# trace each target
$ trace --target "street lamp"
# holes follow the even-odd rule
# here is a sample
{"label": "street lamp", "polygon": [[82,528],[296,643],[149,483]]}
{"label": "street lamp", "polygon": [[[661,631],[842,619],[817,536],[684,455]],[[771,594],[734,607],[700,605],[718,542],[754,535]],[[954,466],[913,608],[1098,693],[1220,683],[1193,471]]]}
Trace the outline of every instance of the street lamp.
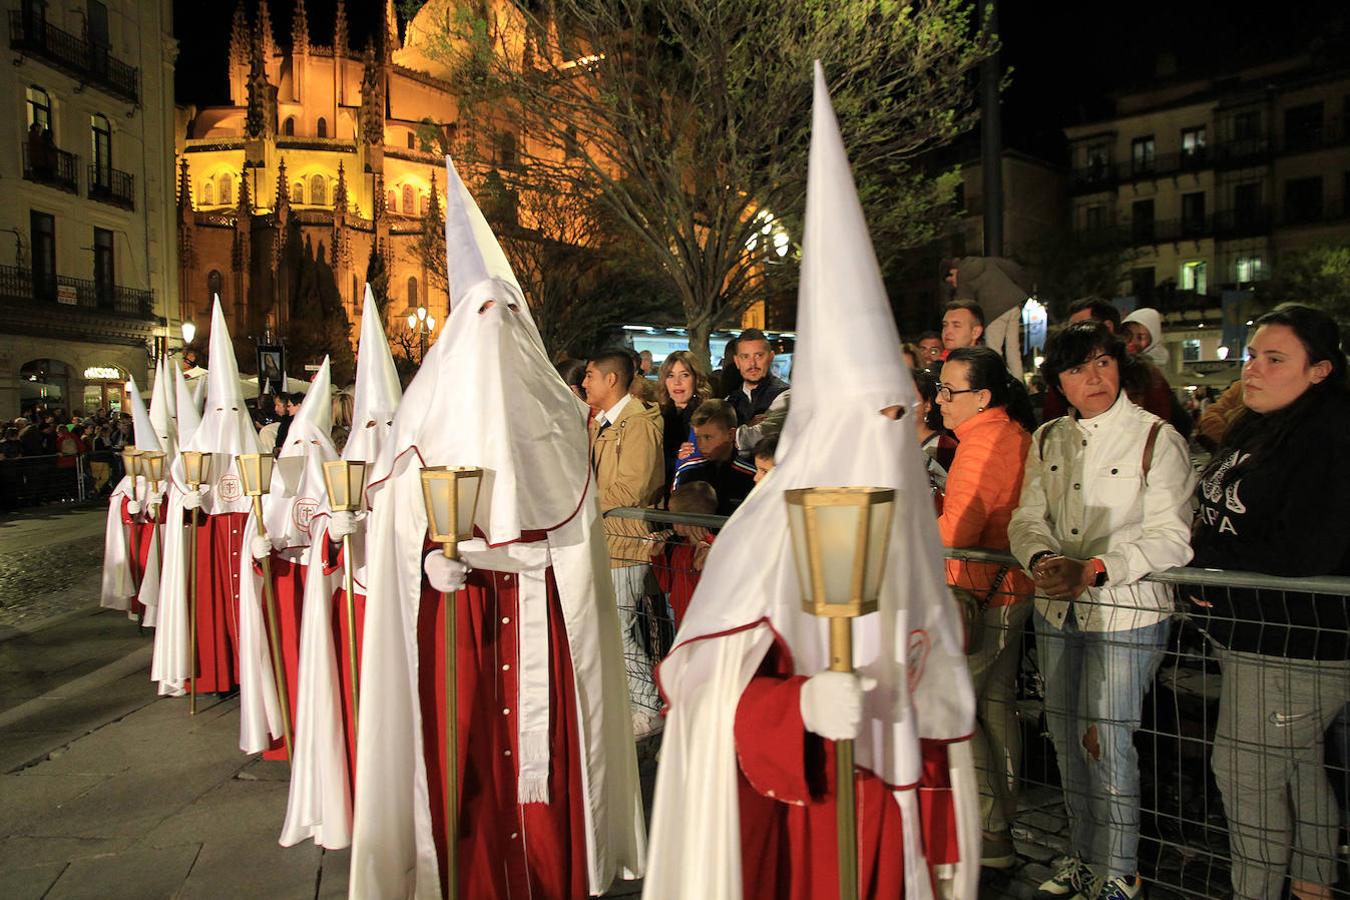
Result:
{"label": "street lamp", "polygon": [[190,320],[184,320],[181,325],[181,331],[184,345],[190,345],[194,340],[196,332],[196,325]]}
{"label": "street lamp", "polygon": [[418,336],[420,345],[419,366],[425,358],[429,336],[434,329],[436,319],[429,314],[425,306],[419,306],[414,314],[409,314],[407,318],[408,328]]}

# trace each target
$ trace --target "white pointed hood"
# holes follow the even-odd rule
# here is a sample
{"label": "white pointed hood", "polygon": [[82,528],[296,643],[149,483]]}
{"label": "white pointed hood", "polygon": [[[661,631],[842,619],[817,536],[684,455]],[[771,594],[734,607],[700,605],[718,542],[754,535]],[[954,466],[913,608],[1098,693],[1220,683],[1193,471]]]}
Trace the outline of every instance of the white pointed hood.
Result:
{"label": "white pointed hood", "polygon": [[239,374],[231,339],[218,296],[214,302],[209,347],[210,366],[207,377],[206,407],[198,427],[193,435],[191,445],[183,448],[233,456],[244,453],[256,453],[260,451],[258,439],[242,395]]}
{"label": "white pointed hood", "polygon": [[485,470],[475,524],[492,546],[516,541],[524,531],[550,531],[572,518],[581,504],[590,475],[589,451],[584,412],[551,364],[528,307],[503,252],[447,156],[446,234],[452,314],[401,404],[389,445],[373,473],[372,492],[391,470],[398,456],[414,449],[427,466],[479,466]]}
{"label": "white pointed hood", "polygon": [[133,377],[127,383],[128,402],[133,420],[135,447],[142,451],[158,451],[162,450],[157,431],[148,413],[140,392]]}
{"label": "white pointed hood", "polygon": [[173,383],[166,377],[166,361],[162,355],[156,363],[149,410],[149,416],[161,448],[172,457],[177,454],[177,430],[173,408],[175,404]]}
{"label": "white pointed hood", "polygon": [[[734,808],[719,819],[697,805],[714,796],[735,796],[735,746],[731,736],[737,701],[776,638],[789,650],[796,674],[812,675],[828,668],[828,622],[802,611],[784,491],[819,486],[869,486],[895,489],[894,513],[878,611],[853,623],[856,668],[877,679],[878,687],[866,695],[855,761],[895,787],[915,786],[923,773],[919,737],[957,741],[972,733],[974,705],[955,608],[945,583],[944,561],[912,413],[916,398],[912,379],[902,361],[898,336],[819,62],[816,68],[792,401],[773,470],[732,516],[714,545],[671,653],[658,669],[658,680],[669,706],[656,798],[647,891],[649,897],[740,896],[739,868],[699,876],[692,887],[681,887],[687,872],[740,838]],[[879,411],[897,404],[907,412],[896,422]]]}
{"label": "white pointed hood", "polygon": [[323,475],[323,462],[337,459],[338,455],[331,439],[331,377],[329,360],[326,356],[288,430],[285,444],[279,451],[269,494],[264,501],[265,523],[275,546],[288,548],[308,546],[311,542],[310,519],[326,498],[326,488]]}
{"label": "white pointed hood", "polygon": [[191,382],[192,401],[197,411],[199,420],[204,411],[207,389],[208,379],[204,377],[200,377]]}
{"label": "white pointed hood", "polygon": [[168,368],[172,371],[173,389],[176,400],[178,441],[180,447],[187,447],[200,424],[201,416],[181,367],[175,363],[169,363]]}
{"label": "white pointed hood", "polygon": [[402,397],[402,390],[388,341],[380,320],[380,314],[371,289],[367,283],[363,309],[350,433],[341,458],[353,461],[361,460],[372,462],[378,459],[381,447],[387,439]]}

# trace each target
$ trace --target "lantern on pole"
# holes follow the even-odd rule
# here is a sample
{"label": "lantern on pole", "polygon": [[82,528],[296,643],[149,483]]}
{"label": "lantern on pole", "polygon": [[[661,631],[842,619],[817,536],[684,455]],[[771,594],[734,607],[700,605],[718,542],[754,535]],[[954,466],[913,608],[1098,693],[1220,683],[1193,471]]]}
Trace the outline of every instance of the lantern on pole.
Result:
{"label": "lantern on pole", "polygon": [[[335,512],[354,512],[360,509],[364,494],[368,465],[363,461],[332,460],[323,463],[324,476],[330,507]],[[347,645],[349,661],[349,687],[354,733],[359,729],[359,700],[353,565],[350,533],[342,537],[343,553],[343,573],[345,598],[344,611],[347,627]]]}
{"label": "lantern on pole", "polygon": [[[482,468],[464,467],[431,467],[420,470],[430,540],[440,544],[446,559],[459,559],[458,543],[472,539],[474,518],[483,474]],[[445,650],[446,668],[445,707],[447,744],[445,798],[448,897],[454,900],[458,894],[458,870],[457,849],[458,815],[457,703],[456,682],[456,635],[457,605],[453,596],[442,596],[445,607]]]}
{"label": "lantern on pole", "polygon": [[[830,619],[830,671],[853,673],[852,619],[876,612],[889,541],[895,493],[892,489],[864,487],[817,487],[785,491],[793,549],[805,613]],[[840,889],[840,900],[855,900],[858,896],[858,864],[853,741],[836,741],[837,819]]]}
{"label": "lantern on pole", "polygon": [[[140,472],[150,483],[150,488],[153,495],[159,495],[164,477],[164,467],[166,455],[163,451],[145,451],[140,456],[138,464]],[[151,518],[155,553],[154,558],[159,561],[161,554],[161,539],[159,523],[159,511],[161,507],[157,505],[155,514]]]}
{"label": "lantern on pole", "polygon": [[[262,576],[273,671],[288,758],[293,759],[291,717],[286,675],[280,637],[278,611],[271,574],[270,555],[261,559]],[[263,514],[262,497],[270,491],[274,459],[270,454],[241,454],[236,457],[245,495],[252,498],[257,534],[262,537],[267,536]]]}
{"label": "lantern on pole", "polygon": [[[197,604],[198,600],[197,545],[198,509],[190,510],[190,521],[188,527],[188,541],[187,568],[189,583],[189,602],[188,625],[190,659],[189,668],[191,676],[189,710],[190,715],[195,715],[196,710],[198,674],[196,626]],[[197,492],[201,484],[209,479],[212,458],[210,454],[199,451],[182,451],[180,455],[183,462],[185,477],[189,490]]]}

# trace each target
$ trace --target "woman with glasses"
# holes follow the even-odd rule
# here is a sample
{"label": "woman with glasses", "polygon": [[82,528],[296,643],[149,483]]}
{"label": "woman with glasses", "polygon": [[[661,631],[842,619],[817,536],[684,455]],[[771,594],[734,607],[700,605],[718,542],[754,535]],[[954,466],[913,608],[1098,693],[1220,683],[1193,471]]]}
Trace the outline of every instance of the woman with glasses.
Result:
{"label": "woman with glasses", "polygon": [[1060,390],[1076,413],[1046,422],[1032,438],[1019,505],[1009,525],[1012,552],[1031,574],[1036,587],[1034,622],[1039,665],[1045,684],[1045,718],[1056,751],[1070,827],[1069,854],[1040,888],[1041,895],[1118,900],[1142,895],[1138,868],[1140,781],[1134,734],[1140,724],[1143,702],[1162,658],[1174,601],[1167,585],[1141,581],[1146,575],[1189,562],[1190,496],[1196,483],[1185,442],[1169,424],[1133,404],[1120,388],[1128,361],[1121,341],[1099,322],[1073,322],[1048,343],[1041,371],[1047,383]]}
{"label": "woman with glasses", "polygon": [[[1008,524],[1019,497],[1023,475],[1023,464],[1035,422],[1025,389],[1008,371],[1001,356],[990,348],[976,347],[953,350],[942,366],[936,396],[943,423],[959,441],[948,474],[939,530],[944,546],[1008,550]],[[983,836],[982,866],[1008,870],[1018,862],[1010,833],[1017,807],[1016,779],[1021,765],[1021,735],[1016,713],[1014,690],[1024,625],[1030,609],[1031,584],[1020,570],[997,564],[948,560],[947,577],[966,614],[968,664],[977,701],[977,719],[972,744],[980,786]]]}

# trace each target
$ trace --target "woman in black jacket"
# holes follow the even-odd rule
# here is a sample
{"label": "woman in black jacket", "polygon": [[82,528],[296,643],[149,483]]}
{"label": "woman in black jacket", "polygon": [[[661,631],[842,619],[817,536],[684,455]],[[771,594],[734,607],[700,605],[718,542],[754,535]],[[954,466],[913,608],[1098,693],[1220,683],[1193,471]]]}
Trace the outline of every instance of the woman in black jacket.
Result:
{"label": "woman in black jacket", "polygon": [[696,454],[690,418],[701,401],[712,396],[708,375],[691,352],[675,351],[665,357],[659,368],[657,380],[657,396],[663,419],[663,444],[665,461],[666,491],[670,489],[677,465],[683,460]]}
{"label": "woman in black jacket", "polygon": [[[1228,816],[1234,892],[1240,898],[1280,898],[1287,872],[1296,898],[1328,898],[1337,872],[1334,852],[1340,815],[1323,767],[1323,734],[1350,698],[1350,640],[1345,596],[1255,589],[1208,588],[1194,601],[1208,612],[1207,631],[1218,647],[1223,679],[1212,764]],[[1324,312],[1287,303],[1258,319],[1242,377],[1244,410],[1234,422],[1200,480],[1198,513],[1193,530],[1194,567],[1246,570],[1281,576],[1350,575],[1350,391],[1338,327]]]}

